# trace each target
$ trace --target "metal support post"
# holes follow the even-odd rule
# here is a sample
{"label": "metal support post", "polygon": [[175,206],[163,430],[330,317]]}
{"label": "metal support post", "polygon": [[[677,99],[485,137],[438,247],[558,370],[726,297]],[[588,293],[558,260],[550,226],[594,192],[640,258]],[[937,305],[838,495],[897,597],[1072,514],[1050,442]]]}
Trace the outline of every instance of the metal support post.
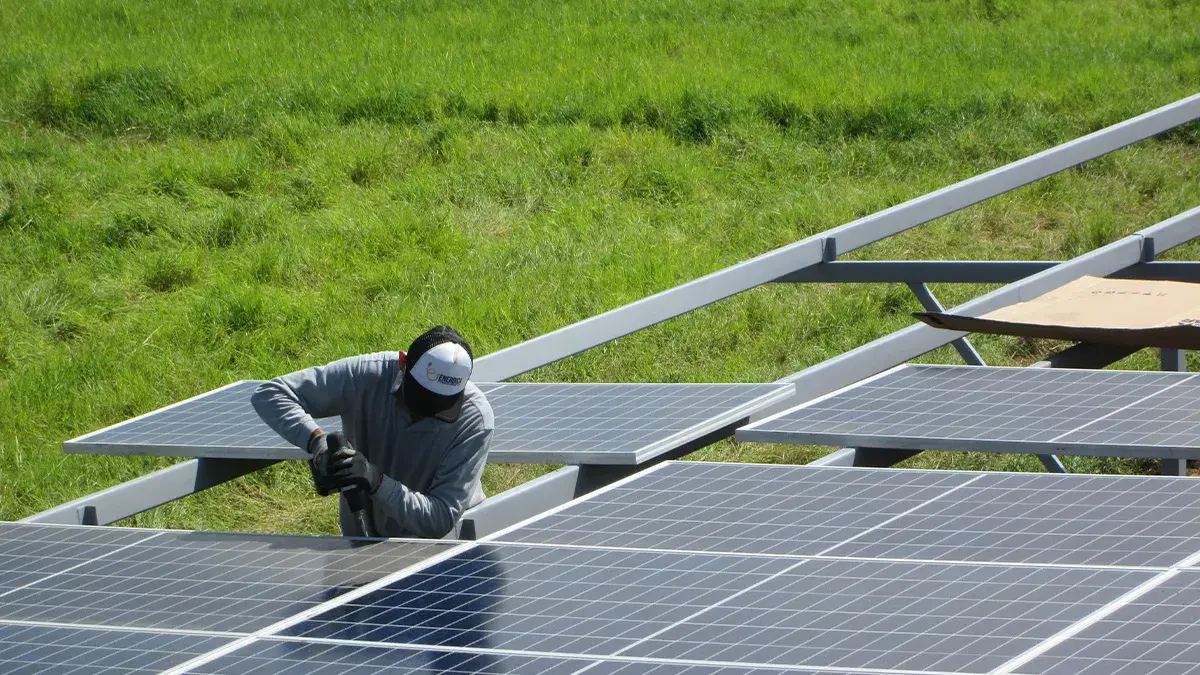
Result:
{"label": "metal support post", "polygon": [[[1186,352],[1180,349],[1162,348],[1160,352],[1160,362],[1161,370],[1183,372],[1187,371]],[[1163,458],[1161,462],[1161,474],[1171,476],[1188,476],[1187,460]]]}
{"label": "metal support post", "polygon": [[[925,283],[907,283],[908,286],[926,311],[933,312],[944,312],[944,308]],[[982,358],[975,349],[966,336],[955,339],[951,344],[967,365],[976,365],[981,366],[986,365]]]}

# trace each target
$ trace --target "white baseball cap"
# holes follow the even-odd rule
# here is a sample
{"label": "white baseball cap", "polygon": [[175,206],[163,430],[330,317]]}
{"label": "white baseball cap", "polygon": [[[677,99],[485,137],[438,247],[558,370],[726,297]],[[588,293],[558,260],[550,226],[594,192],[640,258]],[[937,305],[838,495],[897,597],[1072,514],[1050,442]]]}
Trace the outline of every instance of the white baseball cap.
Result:
{"label": "white baseball cap", "polygon": [[463,393],[473,369],[473,362],[469,346],[454,330],[440,325],[415,339],[407,355],[407,367],[403,383],[403,394],[405,403],[414,414],[427,417],[433,417],[449,422],[456,421],[461,411]]}

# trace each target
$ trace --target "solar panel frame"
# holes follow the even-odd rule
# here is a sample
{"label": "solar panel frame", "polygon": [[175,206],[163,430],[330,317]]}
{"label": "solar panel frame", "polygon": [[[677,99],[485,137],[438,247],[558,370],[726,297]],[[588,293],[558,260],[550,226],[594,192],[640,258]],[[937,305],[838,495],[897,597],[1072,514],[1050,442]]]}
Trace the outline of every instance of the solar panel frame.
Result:
{"label": "solar panel frame", "polygon": [[548,656],[529,656],[475,652],[421,650],[402,647],[269,638],[256,640],[191,670],[196,675],[264,675],[268,673],[336,672],[340,675],[427,675],[434,673],[449,675],[488,675],[499,673],[514,675],[573,675],[593,662],[577,658]]}
{"label": "solar panel frame", "polygon": [[[737,429],[735,435],[740,441],[914,450],[936,450],[1182,459],[1200,459],[1200,406],[1169,408],[1164,414],[1179,415],[1197,411],[1196,419],[1187,421],[1195,431],[1190,442],[1181,442],[1179,433],[1168,435],[1159,443],[1148,439],[1163,435],[1143,433],[1139,441],[1101,441],[1099,434],[1105,427],[1128,419],[1120,416],[1126,411],[1134,409],[1160,410],[1152,407],[1153,400],[1181,403],[1179,392],[1186,391],[1200,393],[1200,374],[1190,373],[1103,370],[1097,371],[1000,367],[905,364]],[[995,407],[1005,408],[1009,415],[992,415],[994,419],[1011,418],[1006,426],[971,426],[981,435],[963,436],[879,432],[827,431],[802,428],[806,425],[848,424],[890,426],[881,422],[819,419],[823,414],[853,416],[848,411],[826,410],[821,406],[837,404],[867,405],[876,399],[853,396],[878,386],[884,378],[899,377],[919,371],[948,371],[979,374],[1001,372],[1031,377],[1077,378],[1092,374],[1159,380],[1168,384],[1162,389],[1135,396],[1103,414],[1080,417],[1077,425],[1058,429],[1042,429],[1029,426],[1038,419],[1014,413],[1015,403],[997,403]],[[888,411],[884,414],[906,420],[902,426],[929,428],[933,424],[916,413],[936,414],[946,419],[960,413],[950,413],[944,407],[953,403],[953,392],[942,392],[947,400],[940,401],[899,395],[893,400],[912,406],[924,406],[926,410]],[[1010,394],[1041,395],[1045,392],[1014,390]],[[1040,434],[1049,438],[1013,437],[1020,434]],[[981,434],[1007,434],[1010,438],[985,437]],[[961,413],[985,418],[984,414]],[[1126,433],[1119,438],[1130,438],[1131,434]],[[808,418],[797,418],[812,413]]]}
{"label": "solar panel frame", "polygon": [[[639,465],[748,418],[753,414],[790,397],[795,387],[785,384],[657,384],[477,383],[496,409],[497,426],[487,460],[492,463]],[[230,401],[223,398],[233,393],[245,397],[262,382],[245,379],[67,441],[62,445],[65,452],[80,454],[138,455],[277,460],[306,460],[309,454],[285,441],[257,418],[244,398]],[[708,390],[723,394],[727,405],[717,401],[679,429],[678,415],[670,417],[649,415],[619,418],[597,417],[588,440],[546,437],[546,432],[561,436],[573,430],[562,427],[570,421],[559,415],[546,414],[535,420],[543,434],[529,440],[508,437],[518,434],[530,435],[524,429],[504,427],[528,418],[503,416],[504,398],[497,391],[524,392],[552,387],[549,400],[595,396],[597,387],[635,393],[662,390],[669,407],[694,407]],[[198,414],[181,410],[207,406],[218,409],[204,414],[236,413],[238,421],[218,428],[207,424],[206,439],[219,434],[217,441],[187,441],[185,432],[170,434],[178,439],[168,442],[136,439],[141,429],[157,419],[173,415]],[[317,424],[329,431],[341,430],[340,418],[320,418]],[[636,435],[617,450],[603,448],[615,445],[620,434]],[[165,430],[145,434],[162,437],[169,435]],[[177,425],[199,424],[188,421],[166,423]],[[599,449],[579,449],[590,444]]]}

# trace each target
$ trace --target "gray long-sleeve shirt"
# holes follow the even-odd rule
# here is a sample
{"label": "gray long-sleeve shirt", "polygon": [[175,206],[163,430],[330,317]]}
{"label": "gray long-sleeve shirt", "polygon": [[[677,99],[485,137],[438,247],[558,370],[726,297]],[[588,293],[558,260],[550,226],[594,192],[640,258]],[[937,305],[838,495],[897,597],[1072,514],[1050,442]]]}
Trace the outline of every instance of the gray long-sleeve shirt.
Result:
{"label": "gray long-sleeve shirt", "polygon": [[[481,478],[494,426],[493,412],[480,389],[468,382],[460,416],[454,424],[427,417],[415,422],[399,394],[403,372],[399,352],[384,352],[350,357],[282,376],[261,385],[252,396],[252,403],[261,418],[285,439],[304,450],[317,427],[314,417],[341,416],[344,433],[351,444],[385,475],[372,500],[375,523],[382,536],[442,537],[454,530],[463,512],[484,500]],[[345,499],[340,503],[340,521],[344,534],[356,530]]]}

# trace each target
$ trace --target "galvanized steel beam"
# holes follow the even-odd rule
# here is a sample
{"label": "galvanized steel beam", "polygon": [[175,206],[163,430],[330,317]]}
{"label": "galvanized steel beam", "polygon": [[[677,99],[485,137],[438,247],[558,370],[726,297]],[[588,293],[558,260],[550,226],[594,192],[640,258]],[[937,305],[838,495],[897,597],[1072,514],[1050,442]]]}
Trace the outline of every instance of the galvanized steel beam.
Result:
{"label": "galvanized steel beam", "polygon": [[201,459],[182,462],[25,518],[18,522],[37,523],[106,525],[253,472],[274,464],[277,460]]}

